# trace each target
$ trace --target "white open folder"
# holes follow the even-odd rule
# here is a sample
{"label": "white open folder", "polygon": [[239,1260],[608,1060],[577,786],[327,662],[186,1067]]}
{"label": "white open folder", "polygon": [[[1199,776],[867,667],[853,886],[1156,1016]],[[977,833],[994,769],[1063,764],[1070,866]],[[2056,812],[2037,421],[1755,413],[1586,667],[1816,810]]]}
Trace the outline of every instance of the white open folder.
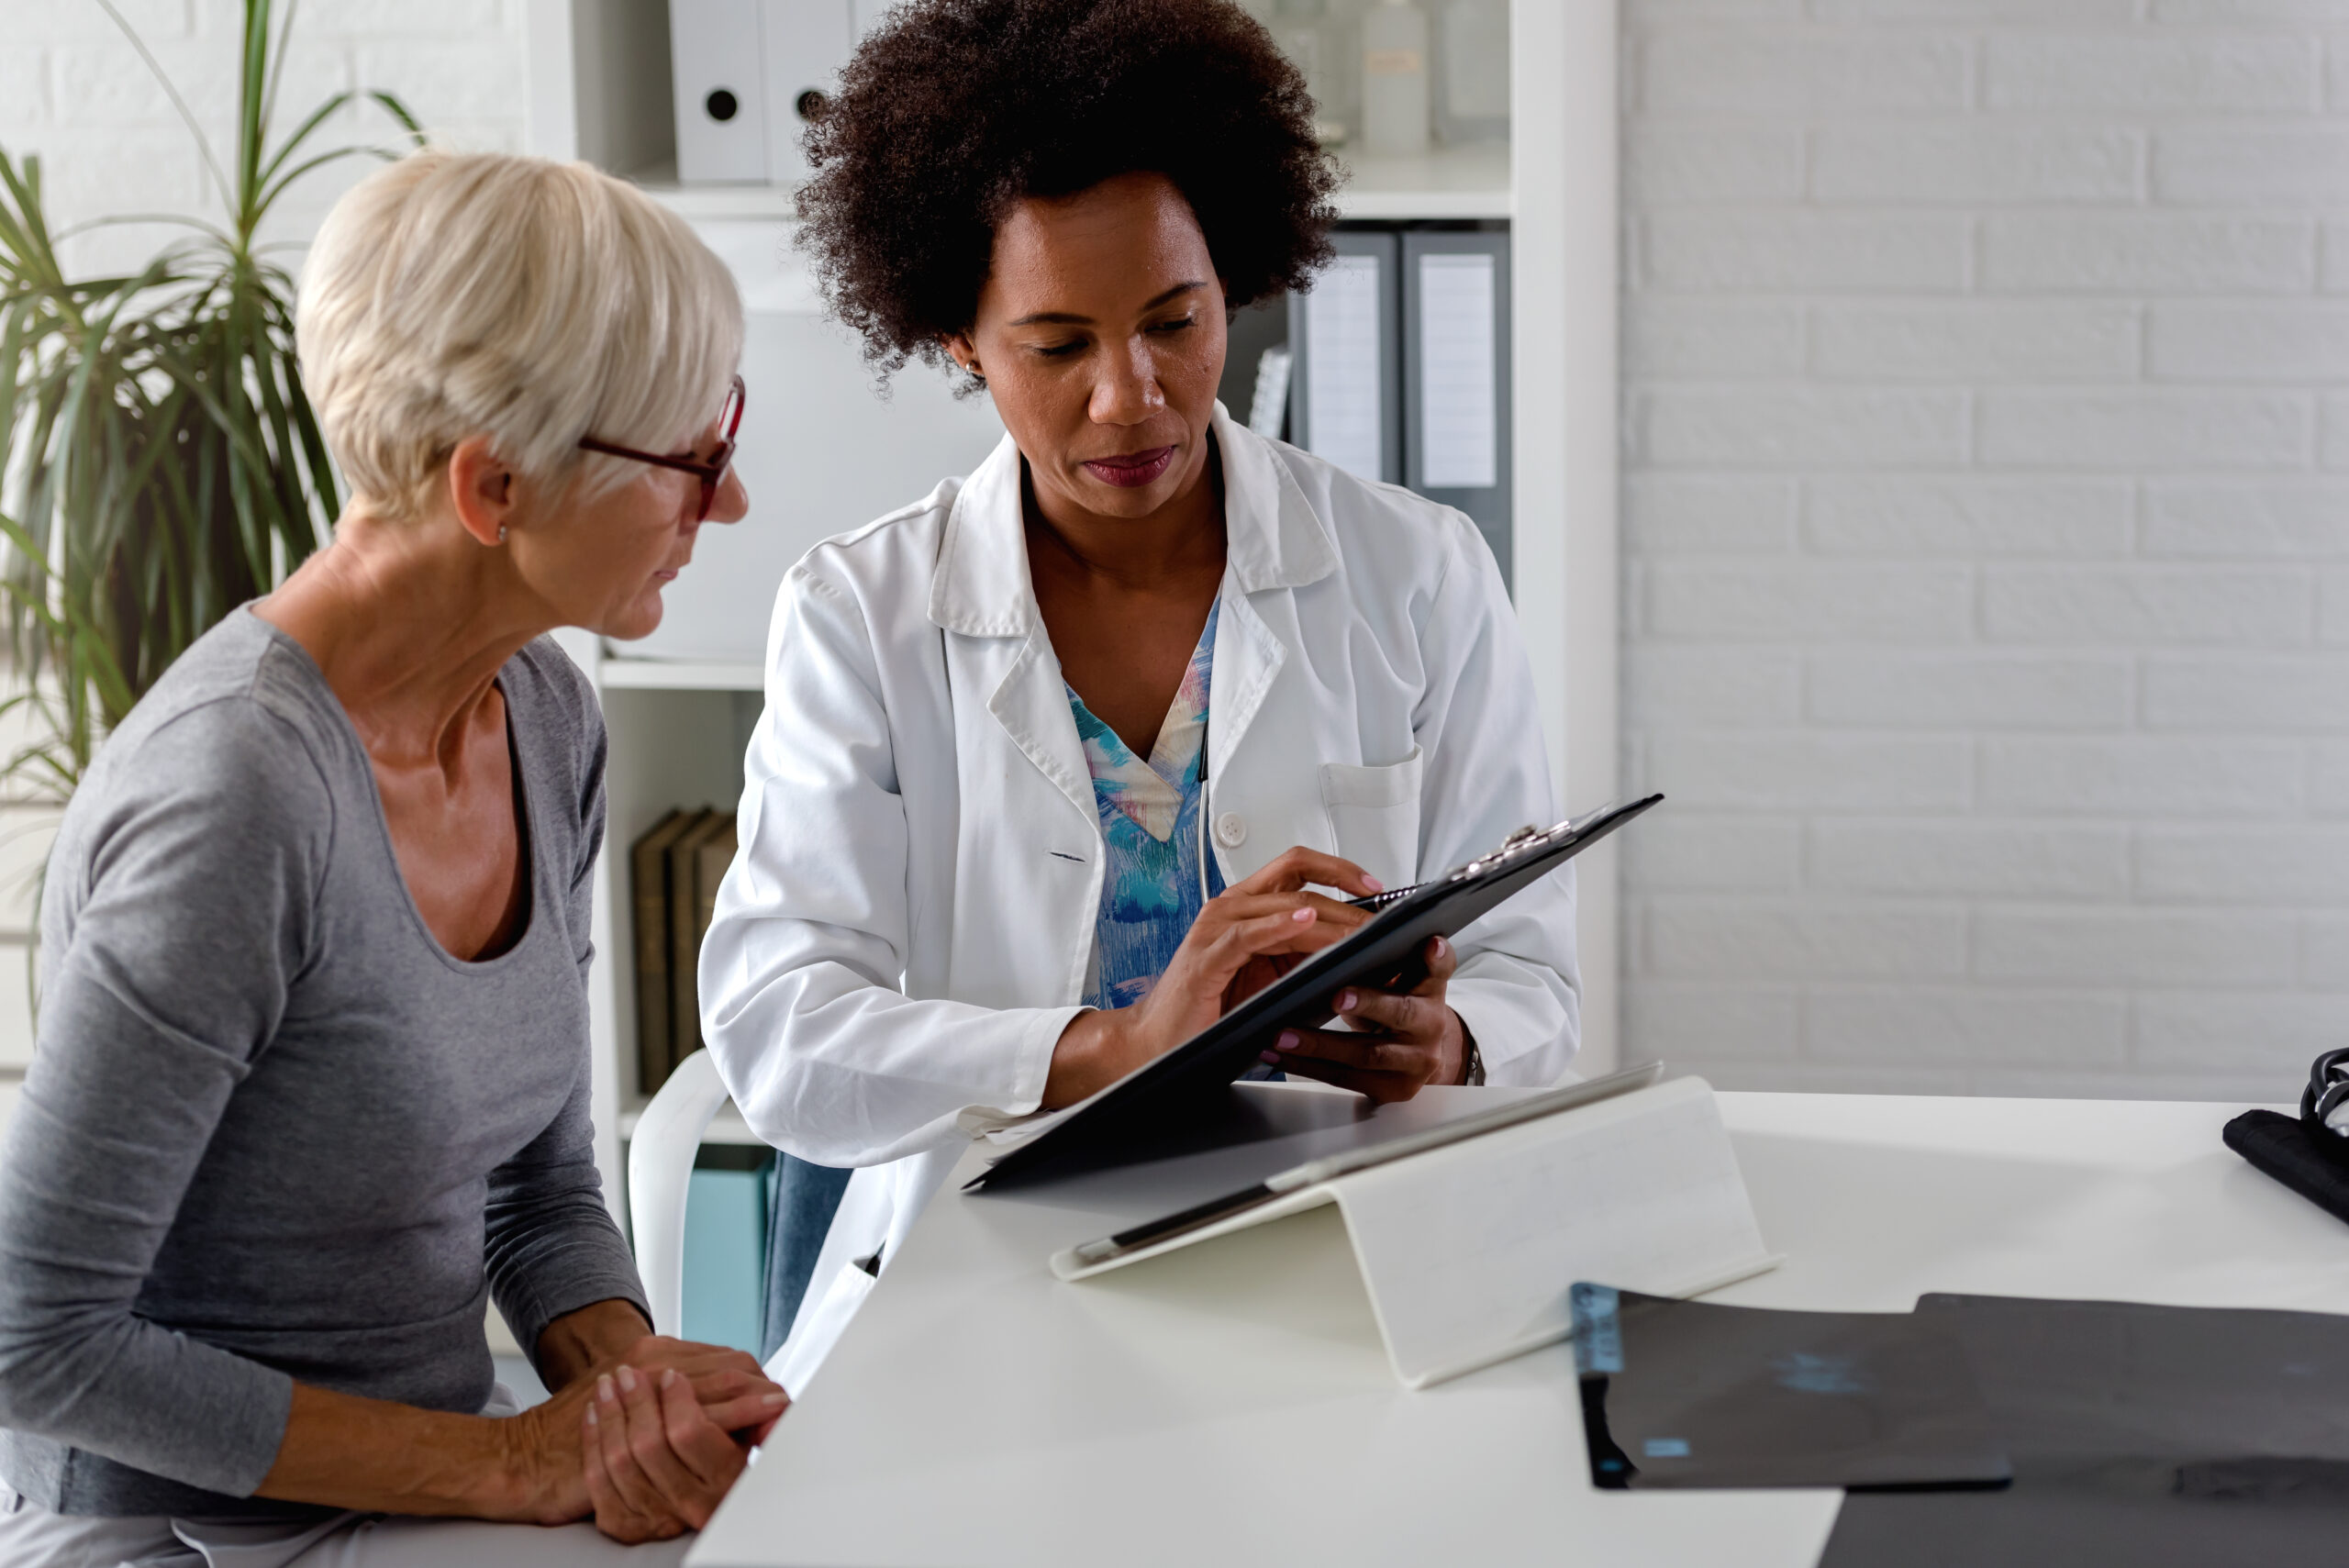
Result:
{"label": "white open folder", "polygon": [[1653,1068],[1507,1102],[1490,1111],[1407,1138],[1300,1165],[1239,1194],[1054,1255],[1051,1266],[1063,1280],[1081,1280],[1328,1204],[1341,1210],[1396,1376],[1416,1389],[1568,1337],[1570,1286],[1586,1279],[1659,1296],[1689,1296],[1774,1267],[1781,1259],[1766,1251],[1709,1084],[1695,1077],[1655,1084]]}

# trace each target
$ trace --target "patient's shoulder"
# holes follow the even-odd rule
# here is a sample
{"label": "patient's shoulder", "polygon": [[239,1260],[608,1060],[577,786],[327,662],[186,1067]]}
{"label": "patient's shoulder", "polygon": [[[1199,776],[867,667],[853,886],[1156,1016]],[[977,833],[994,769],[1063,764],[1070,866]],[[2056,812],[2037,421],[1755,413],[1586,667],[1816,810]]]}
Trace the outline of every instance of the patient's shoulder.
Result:
{"label": "patient's shoulder", "polygon": [[122,798],[175,797],[193,805],[199,796],[225,792],[243,799],[264,798],[290,806],[289,797],[323,797],[331,773],[359,757],[359,741],[314,663],[294,640],[240,608],[192,644],[146,694],[106,740],[75,795],[96,792]]}
{"label": "patient's shoulder", "polygon": [[334,847],[339,816],[338,784],[355,788],[336,748],[357,751],[357,739],[338,713],[322,713],[300,676],[281,667],[285,650],[253,629],[262,624],[238,611],[241,623],[211,632],[190,647],[108,738],[73,792],[49,861],[43,907],[44,932],[60,940],[71,929],[72,912],[101,879],[126,878],[145,895],[165,899],[202,898],[209,904],[260,872],[288,907],[300,906],[315,890]]}

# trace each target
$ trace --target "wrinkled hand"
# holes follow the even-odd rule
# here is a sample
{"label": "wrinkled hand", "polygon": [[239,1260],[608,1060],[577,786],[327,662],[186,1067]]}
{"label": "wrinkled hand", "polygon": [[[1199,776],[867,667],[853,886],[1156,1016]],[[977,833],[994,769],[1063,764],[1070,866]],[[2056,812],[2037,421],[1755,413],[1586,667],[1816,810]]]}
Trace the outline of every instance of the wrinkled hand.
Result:
{"label": "wrinkled hand", "polygon": [[1355,863],[1297,846],[1207,903],[1165,969],[1142,1002],[1111,1012],[1089,1011],[1072,1020],[1056,1047],[1041,1104],[1048,1107],[1073,1104],[1193,1037],[1220,1018],[1229,1005],[1277,977],[1284,968],[1346,937],[1372,917],[1371,912],[1308,889],[1309,884],[1368,895],[1384,888]]}
{"label": "wrinkled hand", "polygon": [[1464,1024],[1445,1001],[1447,983],[1457,968],[1456,953],[1448,940],[1432,937],[1426,950],[1428,978],[1408,994],[1390,994],[1354,987],[1332,998],[1331,1009],[1353,1032],[1321,1029],[1285,1029],[1262,1060],[1288,1073],[1358,1091],[1380,1104],[1410,1099],[1427,1084],[1457,1084],[1466,1076],[1467,1039]]}
{"label": "wrinkled hand", "polygon": [[626,1369],[634,1382],[651,1387],[670,1378],[711,1429],[731,1444],[737,1432],[749,1446],[763,1440],[787,1405],[787,1397],[747,1353],[728,1348],[648,1335],[564,1386],[545,1402],[507,1420],[509,1450],[528,1479],[529,1516],[542,1523],[567,1523],[587,1516],[596,1507],[590,1483],[586,1440],[587,1419],[602,1386],[609,1383],[618,1393],[618,1373]]}
{"label": "wrinkled hand", "polygon": [[[753,1439],[737,1436],[721,1424],[726,1418],[699,1403],[689,1378],[674,1369],[642,1373],[624,1364],[616,1373],[599,1376],[580,1421],[584,1480],[598,1530],[625,1544],[669,1539],[704,1527],[746,1464]],[[760,1437],[772,1428],[772,1415],[756,1429]]]}

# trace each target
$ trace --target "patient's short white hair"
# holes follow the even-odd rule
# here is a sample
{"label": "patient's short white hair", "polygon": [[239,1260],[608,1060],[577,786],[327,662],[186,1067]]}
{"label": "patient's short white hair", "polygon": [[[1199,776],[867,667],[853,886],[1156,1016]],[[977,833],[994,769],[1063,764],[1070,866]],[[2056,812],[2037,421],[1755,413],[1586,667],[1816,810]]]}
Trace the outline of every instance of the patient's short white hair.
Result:
{"label": "patient's short white hair", "polygon": [[503,462],[558,492],[577,479],[593,494],[640,466],[579,451],[583,435],[652,451],[683,450],[718,414],[739,361],[743,333],[740,298],[729,273],[684,221],[631,186],[586,166],[512,155],[422,150],[388,166],[345,195],[325,220],[302,271],[296,339],[304,376],[328,444],[357,499],[377,511],[409,517],[424,505],[458,442],[484,435]]}

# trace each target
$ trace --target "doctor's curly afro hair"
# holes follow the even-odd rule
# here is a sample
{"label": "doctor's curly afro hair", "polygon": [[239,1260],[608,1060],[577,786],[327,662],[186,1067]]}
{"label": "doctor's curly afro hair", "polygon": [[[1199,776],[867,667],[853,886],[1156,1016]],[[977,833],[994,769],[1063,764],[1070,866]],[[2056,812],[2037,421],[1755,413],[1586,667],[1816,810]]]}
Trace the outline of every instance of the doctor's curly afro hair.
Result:
{"label": "doctor's curly afro hair", "polygon": [[885,378],[914,357],[951,369],[941,338],[969,328],[988,272],[996,222],[1020,198],[1068,196],[1125,172],[1161,172],[1184,195],[1198,222],[1232,310],[1298,286],[1329,257],[1337,171],[1314,137],[1314,106],[1302,78],[1262,26],[1230,0],[917,0],[896,9],[856,51],[835,95],[804,139],[815,174],[799,195],[800,239],[834,312],[863,339],[866,356]]}

